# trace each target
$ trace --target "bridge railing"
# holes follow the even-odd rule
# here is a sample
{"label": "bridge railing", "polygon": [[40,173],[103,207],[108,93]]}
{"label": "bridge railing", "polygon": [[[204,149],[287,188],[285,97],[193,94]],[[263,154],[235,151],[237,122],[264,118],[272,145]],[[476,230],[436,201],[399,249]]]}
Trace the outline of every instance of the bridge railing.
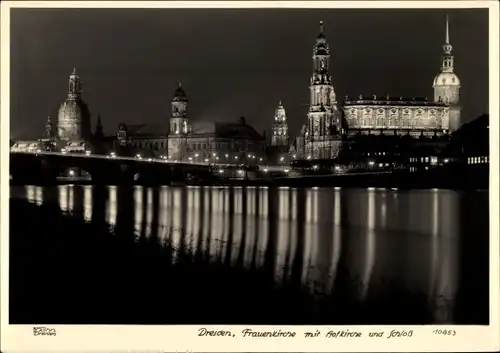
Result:
{"label": "bridge railing", "polygon": [[[84,153],[59,152],[47,151],[11,151],[11,153],[20,154],[45,155],[50,155],[80,158],[91,158],[119,160],[123,160],[150,163],[175,164],[197,165],[202,166],[212,166],[218,168],[242,168],[242,167],[234,164],[224,163],[202,162],[188,161],[174,161],[163,158],[141,157],[143,156],[129,157],[118,156],[114,153],[107,155]],[[286,173],[291,169],[289,166],[260,165],[256,167],[260,171],[283,171]]]}

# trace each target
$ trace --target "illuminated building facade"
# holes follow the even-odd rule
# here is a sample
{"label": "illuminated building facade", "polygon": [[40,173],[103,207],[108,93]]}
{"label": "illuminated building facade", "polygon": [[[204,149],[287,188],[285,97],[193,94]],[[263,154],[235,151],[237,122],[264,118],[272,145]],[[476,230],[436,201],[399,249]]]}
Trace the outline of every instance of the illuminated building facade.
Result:
{"label": "illuminated building facade", "polygon": [[[265,142],[263,137],[241,117],[238,121],[232,123],[204,121],[192,121],[188,114],[188,97],[180,83],[171,101],[171,114],[167,130],[161,127],[144,124],[138,125],[132,125],[120,124],[115,141],[115,148],[129,146],[135,149],[138,154],[148,155],[152,157],[162,157],[169,160],[176,161],[207,162],[205,163],[257,164],[264,161],[266,157]],[[166,131],[162,135],[161,130]]]}
{"label": "illuminated building facade", "polygon": [[346,96],[343,106],[343,111],[349,134],[359,133],[364,134],[388,134],[418,136],[441,136],[456,131],[460,126],[460,111],[459,98],[460,80],[454,72],[454,58],[451,53],[452,49],[449,39],[449,25],[448,18],[446,18],[446,32],[440,71],[433,80],[434,97],[431,101],[426,98],[409,98],[378,97],[374,94],[371,98],[359,96],[356,100]]}

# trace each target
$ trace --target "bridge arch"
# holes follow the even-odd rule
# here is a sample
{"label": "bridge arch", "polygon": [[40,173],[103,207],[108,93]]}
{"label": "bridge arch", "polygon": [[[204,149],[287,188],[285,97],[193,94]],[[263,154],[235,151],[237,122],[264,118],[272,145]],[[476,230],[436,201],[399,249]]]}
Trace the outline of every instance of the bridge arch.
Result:
{"label": "bridge arch", "polygon": [[93,179],[91,172],[79,166],[65,166],[67,167],[63,167],[57,176],[58,180],[77,181],[92,181]]}

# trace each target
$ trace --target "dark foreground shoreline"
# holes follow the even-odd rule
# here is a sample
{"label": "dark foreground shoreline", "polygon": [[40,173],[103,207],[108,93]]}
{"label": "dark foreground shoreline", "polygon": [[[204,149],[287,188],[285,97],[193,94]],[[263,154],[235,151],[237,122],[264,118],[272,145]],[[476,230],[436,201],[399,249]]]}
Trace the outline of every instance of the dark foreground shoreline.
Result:
{"label": "dark foreground shoreline", "polygon": [[[358,282],[344,267],[338,270],[336,280],[353,284],[349,286],[337,286],[334,292],[325,295],[313,294],[293,279],[294,270],[300,271],[302,264],[297,264],[297,269],[292,269],[292,278],[277,286],[274,281],[274,275],[269,270],[245,269],[241,266],[231,267],[224,265],[225,258],[210,261],[203,255],[193,255],[189,249],[181,249],[177,263],[172,265],[172,248],[167,244],[161,244],[155,239],[136,238],[128,229],[110,229],[106,223],[99,221],[87,223],[78,218],[61,214],[57,206],[37,206],[22,200],[10,199],[10,324],[17,324],[278,324],[431,324],[434,299],[419,293],[410,292],[393,283],[382,283],[370,287],[368,298],[364,303],[357,300]],[[483,294],[479,294],[477,303],[459,292],[455,303],[450,303],[456,324],[488,324],[488,313]],[[270,255],[265,261],[273,261]]]}

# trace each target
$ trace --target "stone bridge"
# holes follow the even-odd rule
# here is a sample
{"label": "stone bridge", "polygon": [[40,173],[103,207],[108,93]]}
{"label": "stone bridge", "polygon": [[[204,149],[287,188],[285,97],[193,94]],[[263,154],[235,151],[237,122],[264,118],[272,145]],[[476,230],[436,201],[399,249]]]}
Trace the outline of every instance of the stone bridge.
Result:
{"label": "stone bridge", "polygon": [[168,185],[183,182],[187,179],[192,178],[198,182],[205,183],[213,183],[221,177],[213,172],[213,167],[206,164],[174,163],[163,160],[140,159],[129,157],[125,157],[77,154],[48,153],[44,152],[38,153],[16,153],[10,152],[10,174],[12,183],[23,183],[46,184],[57,183],[60,179],[75,180],[88,179],[94,184],[157,184]]}

